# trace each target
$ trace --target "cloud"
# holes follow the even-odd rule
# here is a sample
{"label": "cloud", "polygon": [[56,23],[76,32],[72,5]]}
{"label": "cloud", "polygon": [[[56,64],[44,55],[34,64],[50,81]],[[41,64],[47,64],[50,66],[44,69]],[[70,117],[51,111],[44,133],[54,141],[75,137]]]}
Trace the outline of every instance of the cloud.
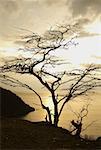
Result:
{"label": "cloud", "polygon": [[7,11],[8,14],[12,14],[13,12],[17,10],[18,6],[16,1],[6,0],[8,1],[0,0],[0,7],[1,11],[5,12],[6,13]]}
{"label": "cloud", "polygon": [[[55,25],[57,24],[61,24],[65,22],[68,23],[68,19],[70,24],[70,16],[72,21],[73,17],[75,19],[77,19],[81,28],[85,25],[91,23],[92,19],[91,15],[92,16],[96,16],[101,14],[101,10],[100,8],[101,4],[101,0],[0,0],[0,40],[11,40],[15,38],[20,35],[22,31],[20,29],[20,31],[15,27],[21,28],[28,29],[34,32],[39,32],[37,33],[43,32],[50,28],[50,27]],[[81,36],[85,36],[89,33],[85,33],[83,32]],[[80,15],[81,17],[81,18],[79,17]]]}
{"label": "cloud", "polygon": [[[94,63],[93,62],[92,67],[100,68],[101,70],[101,64],[99,63]],[[87,68],[91,65],[91,63],[87,63],[89,64],[86,63],[84,64],[80,64],[82,67]],[[99,71],[100,73],[100,70]]]}
{"label": "cloud", "polygon": [[66,1],[68,0],[60,0],[62,1],[56,0],[40,0],[40,2],[43,2],[50,6],[53,5],[61,4],[62,5],[66,4]]}
{"label": "cloud", "polygon": [[101,61],[101,56],[97,56],[93,55],[92,57],[96,59],[100,59]]}
{"label": "cloud", "polygon": [[37,32],[39,31],[40,32],[48,29],[49,27],[54,25],[59,22],[59,23],[62,21],[66,14],[66,5],[64,5],[64,1],[66,1],[67,0],[62,0],[59,2],[56,0],[52,1],[54,0],[0,0],[0,38],[5,39],[10,38],[10,36],[14,36],[13,37],[19,34],[18,30],[13,27],[19,27],[32,30],[32,31]]}
{"label": "cloud", "polygon": [[77,22],[77,26],[79,30],[79,37],[88,37],[100,35],[97,33],[91,33],[85,30],[85,25],[89,25],[91,22],[92,21],[88,18],[83,18],[83,17],[79,19],[77,18],[75,21]]}
{"label": "cloud", "polygon": [[71,8],[73,13],[74,14],[72,15],[76,17],[81,15],[82,16],[88,15],[88,16],[92,18],[93,17],[97,17],[95,16],[101,15],[101,0],[71,0]]}
{"label": "cloud", "polygon": [[[70,8],[72,15],[72,19],[73,17],[75,21],[76,19],[79,25],[79,29],[81,30],[80,35],[80,37],[84,37],[93,36],[99,35],[95,33],[90,33],[85,30],[84,28],[86,25],[90,25],[91,24],[96,20],[98,20],[98,22],[101,21],[101,0],[71,0],[71,2],[69,6],[69,10]],[[68,4],[68,0],[67,1],[67,6]]]}

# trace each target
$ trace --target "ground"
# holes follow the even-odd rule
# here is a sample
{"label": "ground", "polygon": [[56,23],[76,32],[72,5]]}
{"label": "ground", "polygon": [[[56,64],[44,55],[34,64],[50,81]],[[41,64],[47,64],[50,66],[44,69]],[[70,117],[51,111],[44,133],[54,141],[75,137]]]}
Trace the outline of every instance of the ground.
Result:
{"label": "ground", "polygon": [[4,150],[10,149],[14,150],[19,149],[23,150],[28,149],[58,149],[56,148],[63,149],[67,149],[69,148],[74,149],[74,148],[78,150],[81,149],[89,149],[89,147],[95,150],[95,149],[99,148],[100,150],[101,146],[101,141],[86,141],[82,139],[71,135],[68,130],[58,127],[57,128],[52,125],[47,124],[44,122],[39,122],[33,123],[25,120],[10,118],[8,119],[4,118],[6,119],[1,119],[1,149],[6,149]]}

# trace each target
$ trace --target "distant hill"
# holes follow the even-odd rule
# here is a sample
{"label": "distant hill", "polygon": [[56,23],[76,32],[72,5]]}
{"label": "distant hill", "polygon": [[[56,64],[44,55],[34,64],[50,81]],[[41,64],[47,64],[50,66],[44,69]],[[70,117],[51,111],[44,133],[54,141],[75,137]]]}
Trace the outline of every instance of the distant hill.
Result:
{"label": "distant hill", "polygon": [[26,104],[22,101],[20,97],[19,97],[15,94],[8,90],[4,89],[0,87],[0,103],[1,113],[1,117],[20,117],[24,116],[28,113],[32,111],[35,111],[35,109]]}

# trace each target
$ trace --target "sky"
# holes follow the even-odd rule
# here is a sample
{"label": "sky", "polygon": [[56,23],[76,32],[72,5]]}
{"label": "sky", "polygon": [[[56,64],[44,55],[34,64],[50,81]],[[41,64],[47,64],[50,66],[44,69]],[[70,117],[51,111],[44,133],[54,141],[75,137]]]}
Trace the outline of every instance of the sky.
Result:
{"label": "sky", "polygon": [[[16,54],[15,52],[21,45],[19,41],[20,40],[22,35],[29,34],[31,33],[30,31],[41,34],[43,33],[51,27],[53,27],[58,24],[72,24],[70,23],[76,20],[79,23],[81,31],[78,39],[79,45],[76,49],[71,52],[71,60],[69,60],[74,62],[72,63],[78,64],[82,63],[82,61],[86,62],[88,58],[92,63],[92,60],[97,63],[101,62],[100,61],[101,52],[100,50],[101,46],[100,42],[101,34],[101,0],[0,0],[0,51],[1,55],[0,58],[7,56],[12,56]],[[75,57],[76,52],[74,51],[78,51],[79,55],[78,61]],[[84,46],[86,41],[87,44],[86,47]]]}
{"label": "sky", "polygon": [[21,36],[26,35],[32,34],[32,32],[39,33],[37,34],[42,34],[48,30],[52,27],[53,27],[60,24],[60,25],[65,24],[70,24],[73,22],[78,22],[79,26],[79,34],[77,39],[74,40],[79,44],[75,48],[75,46],[70,47],[68,51],[64,54],[62,50],[59,54],[62,58],[67,59],[69,63],[70,61],[75,67],[79,67],[81,65],[92,63],[97,64],[101,64],[101,0],[0,0],[0,60],[1,64],[4,59],[4,58],[9,59],[9,57],[18,56],[18,57],[22,54],[16,50],[18,50],[18,48],[23,47],[23,43],[21,41]]}
{"label": "sky", "polygon": [[42,34],[52,27],[56,26],[58,24],[70,24],[75,21],[79,23],[79,27],[80,29],[78,37],[78,38],[74,40],[79,44],[75,47],[70,47],[69,51],[65,54],[61,51],[60,55],[65,59],[66,59],[70,62],[77,67],[81,65],[82,64],[88,64],[90,63],[101,64],[101,0],[0,0],[0,62],[2,62],[4,58],[8,59],[10,57],[17,56],[15,55],[19,56],[21,54],[19,52],[17,53],[18,48],[23,47],[22,43],[20,42],[21,38],[21,36],[30,34],[33,32],[40,34]]}
{"label": "sky", "polygon": [[[101,64],[101,0],[0,0],[0,63],[6,56],[6,58],[18,55],[21,55],[17,53],[17,49],[23,46],[20,42],[21,38],[21,36],[29,34],[33,32],[40,34],[42,34],[51,27],[53,27],[57,25],[58,24],[70,24],[75,21],[79,23],[80,30],[79,35],[77,39],[75,39],[79,44],[75,47],[71,47],[69,51],[68,51],[66,56],[62,53],[59,55],[63,55],[64,58],[69,60],[71,62],[77,67],[82,64],[86,64],[90,63]],[[31,79],[30,82],[31,84]]]}

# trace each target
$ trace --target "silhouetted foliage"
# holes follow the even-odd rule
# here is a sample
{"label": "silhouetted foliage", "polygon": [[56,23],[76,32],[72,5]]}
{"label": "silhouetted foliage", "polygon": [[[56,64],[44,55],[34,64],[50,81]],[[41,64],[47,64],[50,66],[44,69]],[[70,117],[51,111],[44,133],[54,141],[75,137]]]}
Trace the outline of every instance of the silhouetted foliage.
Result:
{"label": "silhouetted foliage", "polygon": [[77,121],[76,123],[73,119],[71,122],[71,123],[75,128],[76,131],[75,136],[81,137],[80,136],[80,135],[82,128],[82,123]]}
{"label": "silhouetted foliage", "polygon": [[96,120],[94,120],[87,125],[86,126],[84,129],[83,125],[84,127],[84,120],[88,115],[89,111],[89,107],[90,103],[87,102],[87,104],[83,105],[79,111],[80,112],[75,112],[71,107],[71,110],[76,117],[76,119],[71,121],[70,129],[70,133],[72,133],[77,136],[80,137],[81,132],[85,131],[85,130],[93,124]]}

